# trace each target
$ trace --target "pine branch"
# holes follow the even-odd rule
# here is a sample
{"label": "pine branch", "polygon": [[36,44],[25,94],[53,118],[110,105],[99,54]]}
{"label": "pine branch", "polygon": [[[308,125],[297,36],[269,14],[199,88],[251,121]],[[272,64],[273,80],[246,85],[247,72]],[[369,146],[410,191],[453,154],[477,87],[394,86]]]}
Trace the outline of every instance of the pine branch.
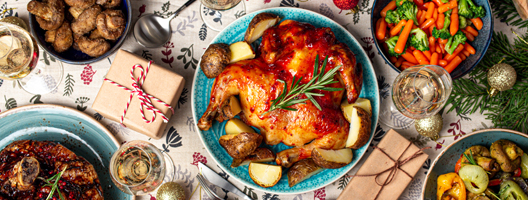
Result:
{"label": "pine branch", "polygon": [[501,19],[501,22],[504,22],[510,25],[517,26],[520,28],[528,28],[528,21],[523,21],[519,16],[513,3],[513,0],[490,0],[490,5],[493,11],[493,12],[497,18]]}

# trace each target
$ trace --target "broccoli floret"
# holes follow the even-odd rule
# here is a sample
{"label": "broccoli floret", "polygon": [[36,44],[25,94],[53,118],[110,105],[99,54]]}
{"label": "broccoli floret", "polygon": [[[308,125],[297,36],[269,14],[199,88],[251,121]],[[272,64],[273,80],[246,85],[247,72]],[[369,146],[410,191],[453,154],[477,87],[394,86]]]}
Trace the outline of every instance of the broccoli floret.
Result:
{"label": "broccoli floret", "polygon": [[445,47],[445,49],[449,54],[453,54],[453,53],[460,43],[461,44],[465,44],[465,42],[467,39],[467,38],[463,32],[459,31],[452,37],[450,38],[449,39]]}
{"label": "broccoli floret", "polygon": [[441,0],[442,3],[449,3],[449,0]]}
{"label": "broccoli floret", "polygon": [[432,36],[436,38],[448,39],[452,36],[451,35],[449,31],[450,19],[450,17],[447,13],[445,16],[444,26],[443,28],[439,30],[435,27],[433,29]]}
{"label": "broccoli floret", "polygon": [[473,13],[470,8],[467,0],[459,0],[458,5],[458,14],[466,18],[470,18],[470,20],[473,16]]}
{"label": "broccoli floret", "polygon": [[466,18],[462,16],[459,16],[459,29],[464,29],[466,28],[468,24]]}
{"label": "broccoli floret", "polygon": [[397,7],[401,6],[404,2],[408,2],[413,0],[396,0],[396,3]]}
{"label": "broccoli floret", "polygon": [[411,30],[410,45],[421,51],[425,51],[429,50],[429,43],[427,35],[423,30],[419,28],[416,28]]}
{"label": "broccoli floret", "polygon": [[468,5],[469,3],[470,8],[473,13],[473,14],[472,18],[481,18],[485,16],[486,14],[486,12],[484,8],[480,6],[475,5],[472,1],[473,0],[467,0]]}
{"label": "broccoli floret", "polygon": [[399,36],[394,36],[385,41],[388,47],[389,55],[397,57],[398,56],[402,55],[405,51],[407,47],[407,44],[405,47],[404,51],[402,53],[398,53],[394,52],[394,49],[399,38]]}
{"label": "broccoli floret", "polygon": [[418,26],[419,25],[416,17],[418,9],[416,4],[412,3],[413,2],[406,1],[398,8],[397,9],[398,14],[400,15],[402,19],[410,20],[411,19],[413,20],[414,24]]}
{"label": "broccoli floret", "polygon": [[399,14],[395,11],[390,10],[386,12],[386,13],[385,21],[388,23],[396,23],[400,22],[401,18]]}

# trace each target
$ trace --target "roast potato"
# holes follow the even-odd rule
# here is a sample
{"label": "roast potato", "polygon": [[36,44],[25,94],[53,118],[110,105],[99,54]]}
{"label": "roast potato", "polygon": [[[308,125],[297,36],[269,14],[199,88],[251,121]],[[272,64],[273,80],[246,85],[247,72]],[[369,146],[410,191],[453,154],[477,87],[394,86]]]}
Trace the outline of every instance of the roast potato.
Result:
{"label": "roast potato", "polygon": [[368,115],[372,115],[372,109],[371,105],[370,100],[363,98],[358,98],[355,103],[349,104],[347,100],[345,98],[344,100],[341,104],[341,108],[346,119],[349,123],[352,122],[352,113],[354,106],[356,106],[362,108],[370,114]]}
{"label": "roast potato", "polygon": [[235,158],[242,159],[254,152],[256,148],[260,145],[263,139],[263,136],[257,133],[252,133],[244,132],[239,134],[233,135],[224,135],[220,137],[219,141],[220,145],[224,148],[231,157]]}
{"label": "roast potato", "polygon": [[280,17],[274,14],[268,13],[260,13],[253,17],[253,18],[249,24],[245,34],[244,41],[245,41],[250,44],[259,38],[263,35],[264,31],[278,23],[280,21]]}
{"label": "roast potato", "polygon": [[235,168],[240,166],[247,165],[251,162],[255,162],[259,163],[264,162],[271,162],[275,160],[275,155],[271,150],[267,148],[260,147],[250,154],[250,155],[243,159],[240,159],[234,158],[231,167]]}
{"label": "roast potato", "polygon": [[239,101],[235,96],[232,96],[226,100],[222,105],[221,108],[216,117],[216,120],[220,122],[223,122],[224,120],[228,120],[234,117],[241,112],[241,107]]}
{"label": "roast potato", "polygon": [[345,166],[351,162],[353,157],[353,153],[352,150],[347,148],[338,150],[327,150],[318,148],[314,148],[312,151],[312,158],[315,163],[319,166],[323,168],[328,168],[332,169],[344,167]]}
{"label": "roast potato", "polygon": [[268,164],[258,163],[251,162],[249,165],[248,170],[250,176],[253,181],[260,186],[265,187],[271,187],[278,183],[282,175],[282,167],[277,165],[272,165]]}
{"label": "roast potato", "polygon": [[244,41],[240,41],[232,44],[228,47],[230,47],[231,54],[230,59],[230,63],[234,63],[242,60],[253,59],[256,55],[253,49],[248,43]]}
{"label": "roast potato", "polygon": [[352,115],[349,134],[348,133],[348,138],[346,144],[347,148],[357,149],[361,147],[366,144],[369,140],[371,132],[371,118],[369,114],[363,109],[359,107],[355,106],[352,111]]}
{"label": "roast potato", "polygon": [[254,129],[253,129],[247,125],[241,120],[236,118],[231,118],[226,124],[225,128],[226,134],[231,135],[235,135],[243,132],[254,133],[255,133]]}
{"label": "roast potato", "polygon": [[499,163],[501,169],[505,172],[512,172],[516,170],[516,169],[520,167],[521,157],[523,153],[522,149],[521,149],[514,143],[508,140],[498,140],[491,144],[490,151],[491,157],[495,159],[497,163]]}
{"label": "roast potato", "polygon": [[[472,155],[477,164],[483,168],[484,170],[492,172],[497,172],[501,169],[500,168],[499,164],[494,160],[496,159],[491,158],[490,151],[485,147],[481,145],[474,145],[465,150],[464,154],[468,155]],[[470,163],[465,156],[463,156],[461,162],[461,167],[465,166],[466,165],[470,165]]]}
{"label": "roast potato", "polygon": [[230,61],[231,51],[228,44],[221,43],[211,44],[207,49],[202,56],[200,66],[205,75],[209,78],[214,78],[220,74],[224,70],[226,66]]}
{"label": "roast potato", "polygon": [[287,175],[288,179],[289,187],[292,187],[297,184],[301,182],[318,173],[324,169],[320,167],[310,158],[307,159],[304,159],[297,162],[289,169]]}

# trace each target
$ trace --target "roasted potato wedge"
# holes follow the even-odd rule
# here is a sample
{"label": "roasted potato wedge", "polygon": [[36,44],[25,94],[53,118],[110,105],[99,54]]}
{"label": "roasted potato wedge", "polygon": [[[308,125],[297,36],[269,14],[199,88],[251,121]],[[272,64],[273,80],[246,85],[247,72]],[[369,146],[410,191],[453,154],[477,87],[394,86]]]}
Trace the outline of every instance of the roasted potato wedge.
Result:
{"label": "roasted potato wedge", "polygon": [[248,43],[244,41],[240,41],[232,44],[229,46],[231,53],[230,59],[230,63],[234,63],[242,60],[253,59],[256,55],[253,49]]}
{"label": "roasted potato wedge", "polygon": [[312,151],[312,158],[317,165],[323,168],[328,168],[332,169],[344,167],[345,166],[351,162],[353,158],[353,154],[352,150],[347,148],[338,150],[327,150],[318,148],[314,148]]}
{"label": "roasted potato wedge", "polygon": [[490,147],[490,151],[491,157],[495,159],[497,163],[499,163],[501,169],[505,172],[512,172],[516,170],[516,169],[520,167],[521,159],[521,155],[523,154],[523,150],[519,148],[516,144],[508,140],[496,140]]}
{"label": "roasted potato wedge", "polygon": [[206,50],[202,56],[200,66],[205,75],[209,78],[214,78],[220,74],[225,68],[228,63],[229,65],[231,53],[230,50],[229,45],[222,43],[215,44],[211,44]]}
{"label": "roasted potato wedge", "polygon": [[225,149],[230,156],[234,158],[243,159],[255,151],[255,150],[261,143],[263,139],[263,136],[257,133],[250,133],[244,132],[239,134],[233,135],[224,135],[220,137],[219,142],[221,146]]}
{"label": "roasted potato wedge", "polygon": [[297,162],[289,169],[287,175],[288,179],[289,187],[292,187],[297,184],[318,173],[324,169],[320,167],[310,158],[306,159],[304,159]]}
{"label": "roasted potato wedge", "polygon": [[253,17],[252,21],[249,24],[245,34],[244,41],[245,41],[250,44],[259,38],[263,35],[264,31],[278,23],[280,21],[280,17],[274,14],[268,13],[260,13]]}
{"label": "roasted potato wedge", "polygon": [[362,108],[366,111],[371,115],[372,115],[372,109],[371,105],[370,100],[363,98],[358,98],[355,103],[349,104],[347,100],[346,99],[342,102],[341,107],[341,108],[346,119],[349,123],[352,122],[352,113],[354,106],[356,106]]}
{"label": "roasted potato wedge", "polygon": [[218,113],[216,117],[216,120],[220,122],[223,122],[224,120],[228,120],[233,118],[241,112],[241,107],[239,101],[235,96],[232,96],[229,98],[222,104],[221,109]]}
{"label": "roasted potato wedge", "polygon": [[231,167],[235,168],[240,166],[247,165],[251,162],[261,163],[262,162],[271,162],[275,160],[275,155],[271,150],[267,148],[260,147],[255,150],[255,151],[245,158],[243,159],[238,159],[234,158]]}
{"label": "roasted potato wedge", "polygon": [[225,130],[227,135],[235,135],[243,132],[254,133],[255,133],[254,129],[247,125],[241,120],[237,118],[232,118],[226,123]]}
{"label": "roasted potato wedge", "polygon": [[361,147],[367,143],[370,137],[371,131],[371,118],[369,114],[363,109],[358,106],[353,107],[350,129],[347,140],[346,145],[347,148],[357,149]]}
{"label": "roasted potato wedge", "polygon": [[253,162],[249,164],[248,171],[251,178],[254,182],[260,186],[265,187],[271,187],[278,183],[282,175],[282,167],[277,165],[273,165],[260,163],[255,163]]}

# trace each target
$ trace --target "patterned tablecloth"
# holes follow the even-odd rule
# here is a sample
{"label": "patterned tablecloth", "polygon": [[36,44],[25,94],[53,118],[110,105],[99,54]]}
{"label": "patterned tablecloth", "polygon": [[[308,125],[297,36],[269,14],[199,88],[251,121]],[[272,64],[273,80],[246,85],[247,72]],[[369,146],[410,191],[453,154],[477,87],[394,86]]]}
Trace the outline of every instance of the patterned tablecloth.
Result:
{"label": "patterned tablecloth", "polygon": [[[105,119],[90,108],[115,55],[95,63],[87,65],[74,65],[64,64],[64,76],[58,88],[50,94],[40,95],[33,95],[26,92],[11,81],[0,81],[0,112],[19,106],[38,103],[58,104],[76,108],[99,120],[122,142],[138,139],[149,141],[172,156],[177,172],[175,181],[185,187],[188,197],[198,184],[195,176],[198,172],[198,162],[205,162],[217,171],[221,171],[205,149],[197,134],[191,112],[190,94],[193,77],[200,57],[210,42],[218,32],[208,29],[201,19],[199,2],[195,2],[172,21],[172,40],[160,48],[146,49],[136,43],[134,37],[129,34],[122,48],[164,65],[186,78],[186,85],[176,107],[177,113],[170,121],[161,140],[154,140],[136,132],[122,127],[118,123]],[[358,12],[338,9],[331,0],[244,0],[247,12],[273,7],[284,6],[298,7],[318,12],[334,20],[348,30],[357,38],[372,61],[377,75],[381,98],[387,98],[389,94],[389,84],[398,74],[386,64],[375,48],[370,30],[370,13],[374,0],[360,0]],[[420,147],[430,146],[426,153],[430,155],[414,179],[399,199],[419,199],[421,192],[421,187],[431,163],[441,150],[447,145],[472,131],[491,127],[492,123],[479,114],[469,115],[457,115],[453,112],[444,115],[444,126],[438,144],[418,134],[413,127],[406,130],[397,130],[404,136]],[[332,184],[314,191],[297,195],[279,195],[266,193],[246,187],[232,178],[227,178],[241,189],[255,199],[268,200],[290,199],[299,200],[315,200],[336,199],[351,178],[344,176]],[[132,0],[133,23],[144,13],[154,13],[165,16],[169,15],[186,1],[180,0]],[[11,16],[22,17],[27,23],[28,15],[26,8],[27,0],[0,0],[0,18]],[[387,131],[387,127],[378,125],[372,145],[377,144]],[[495,18],[495,30],[502,30],[510,36],[510,26]],[[233,194],[217,189],[218,193],[231,199],[239,199]],[[198,192],[190,199],[208,199],[204,192]],[[369,151],[359,164],[347,174],[354,174],[371,151]],[[155,199],[155,193],[137,199]],[[516,30],[523,33],[527,30]]]}

